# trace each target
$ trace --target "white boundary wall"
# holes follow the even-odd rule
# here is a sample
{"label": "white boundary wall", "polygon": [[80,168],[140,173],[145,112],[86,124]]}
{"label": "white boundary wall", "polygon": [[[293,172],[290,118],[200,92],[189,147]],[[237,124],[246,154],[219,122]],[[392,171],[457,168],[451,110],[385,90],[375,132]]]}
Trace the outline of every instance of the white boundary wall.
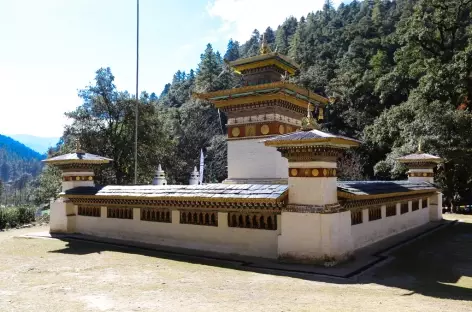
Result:
{"label": "white boundary wall", "polygon": [[362,212],[363,221],[362,223],[351,226],[351,230],[354,247],[356,249],[364,247],[388,237],[422,225],[428,223],[430,220],[430,206],[422,209],[422,200],[419,200],[419,209],[415,211],[412,211],[412,201],[408,201],[408,213],[400,214],[400,203],[396,203],[396,215],[388,217],[386,217],[386,205],[381,206],[381,214],[382,218],[377,220],[369,221],[369,209],[363,209]]}
{"label": "white boundary wall", "polygon": [[218,226],[210,226],[186,224],[179,224],[180,214],[178,210],[172,210],[172,223],[167,223],[147,221],[140,221],[140,208],[133,208],[134,219],[125,219],[107,218],[107,207],[101,207],[101,217],[76,216],[76,232],[101,237],[141,242],[152,244],[207,251],[270,258],[277,258],[277,238],[280,232],[280,215],[277,221],[278,230],[270,230],[239,228],[227,227],[227,213],[218,212]]}

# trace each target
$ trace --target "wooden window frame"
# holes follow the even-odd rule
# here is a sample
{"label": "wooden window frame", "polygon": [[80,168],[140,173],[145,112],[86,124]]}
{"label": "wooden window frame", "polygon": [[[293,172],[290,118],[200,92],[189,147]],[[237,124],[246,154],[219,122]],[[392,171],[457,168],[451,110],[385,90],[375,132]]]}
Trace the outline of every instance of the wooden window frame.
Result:
{"label": "wooden window frame", "polygon": [[368,208],[368,212],[369,217],[368,218],[369,222],[378,220],[382,219],[381,206],[376,206],[378,207],[372,207]]}
{"label": "wooden window frame", "polygon": [[394,205],[387,205],[386,208],[386,217],[390,217],[395,216],[397,215],[396,208],[396,204],[392,204]]}
{"label": "wooden window frame", "polygon": [[407,202],[405,203],[401,203],[400,212],[401,215],[405,214],[409,212],[409,203]]}
{"label": "wooden window frame", "polygon": [[[357,210],[351,210],[351,225],[355,225],[362,224],[363,222],[363,210],[359,209]],[[360,219],[359,217],[360,214]]]}

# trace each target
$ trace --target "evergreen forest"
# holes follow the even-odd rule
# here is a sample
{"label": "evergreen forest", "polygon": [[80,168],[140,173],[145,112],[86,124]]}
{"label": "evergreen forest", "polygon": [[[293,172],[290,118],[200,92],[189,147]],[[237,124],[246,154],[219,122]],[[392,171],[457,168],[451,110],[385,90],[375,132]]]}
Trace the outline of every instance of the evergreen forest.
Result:
{"label": "evergreen forest", "polygon": [[[348,153],[339,160],[342,179],[355,180],[371,179],[376,180],[406,179],[406,168],[396,163],[395,158],[416,151],[420,141],[425,152],[441,156],[446,161],[437,168],[437,182],[443,190],[445,205],[457,205],[472,201],[472,122],[470,101],[472,95],[472,0],[375,0],[355,1],[335,7],[327,0],[322,10],[298,18],[289,17],[276,28],[255,29],[247,42],[229,41],[225,53],[216,52],[209,43],[201,54],[201,60],[196,68],[188,71],[177,70],[170,84],[155,87],[160,93],[142,91],[138,104],[131,93],[116,88],[111,68],[102,68],[97,70],[94,82],[78,92],[84,104],[65,114],[74,122],[66,127],[60,144],[50,151],[50,156],[74,150],[75,139],[79,138],[85,151],[113,158],[113,163],[98,173],[100,182],[106,184],[132,184],[134,179],[134,136],[135,106],[139,107],[138,184],[150,184],[159,162],[167,173],[169,183],[186,184],[193,167],[198,165],[200,149],[206,154],[205,182],[219,182],[226,178],[226,165],[225,116],[207,102],[192,98],[192,93],[226,89],[239,86],[240,78],[228,68],[227,61],[258,55],[263,33],[273,51],[288,55],[301,65],[301,70],[291,81],[327,97],[335,97],[335,103],[328,106],[322,128],[327,131],[363,140],[362,147]],[[44,168],[38,182],[37,201],[41,203],[56,195],[58,185],[58,172],[51,168]]]}
{"label": "evergreen forest", "polygon": [[30,202],[32,198],[33,183],[35,179],[41,172],[42,166],[40,160],[44,159],[45,157],[7,136],[0,135],[0,205],[15,204],[17,205]]}

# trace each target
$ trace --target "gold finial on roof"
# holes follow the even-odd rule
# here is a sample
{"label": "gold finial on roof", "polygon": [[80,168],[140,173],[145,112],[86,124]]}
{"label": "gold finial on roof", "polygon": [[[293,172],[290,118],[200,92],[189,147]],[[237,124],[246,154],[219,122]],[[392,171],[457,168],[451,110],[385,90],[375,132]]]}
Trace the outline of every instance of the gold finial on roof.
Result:
{"label": "gold finial on roof", "polygon": [[78,138],[77,137],[75,141],[76,145],[76,153],[84,153],[84,152],[81,147],[80,139]]}
{"label": "gold finial on roof", "polygon": [[423,153],[422,148],[422,143],[420,138],[418,145],[418,149],[417,152],[418,154],[422,154]]}
{"label": "gold finial on roof", "polygon": [[309,102],[308,101],[307,110],[307,116],[302,118],[301,123],[301,130],[304,131],[308,131],[316,129],[318,130],[320,128],[319,125],[315,119],[313,118],[312,113],[314,109],[312,104]]}
{"label": "gold finial on roof", "polygon": [[262,55],[266,54],[271,53],[271,50],[269,46],[265,37],[265,34],[263,34],[262,37],[262,41],[260,49],[260,54]]}

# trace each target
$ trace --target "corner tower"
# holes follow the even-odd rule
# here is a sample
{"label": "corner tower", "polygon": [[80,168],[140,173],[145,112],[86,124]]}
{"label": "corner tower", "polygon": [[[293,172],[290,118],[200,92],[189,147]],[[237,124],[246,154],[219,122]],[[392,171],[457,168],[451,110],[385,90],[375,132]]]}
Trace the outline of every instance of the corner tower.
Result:
{"label": "corner tower", "polygon": [[434,183],[434,173],[433,169],[443,160],[440,157],[425,153],[422,151],[421,144],[419,144],[418,149],[416,153],[397,158],[398,162],[405,164],[409,171],[407,172],[408,176],[408,181],[415,182],[425,182]]}
{"label": "corner tower", "polygon": [[346,149],[358,146],[361,141],[321,131],[308,108],[307,116],[302,119],[301,131],[278,136],[265,140],[265,145],[275,147],[288,161],[288,184],[289,190],[288,205],[283,209],[281,217],[281,234],[278,239],[278,253],[280,258],[310,262],[330,259],[341,260],[349,256],[353,249],[351,237],[350,211],[346,210],[338,203],[337,190],[337,159]]}
{"label": "corner tower", "polygon": [[[91,187],[95,186],[94,177],[95,177],[94,170],[103,165],[109,163],[113,160],[111,159],[87,153],[81,149],[79,141],[77,141],[76,150],[75,152],[43,160],[43,162],[58,168],[62,171],[62,192],[78,187]],[[50,204],[51,213],[50,216],[50,233],[72,233],[75,231],[76,211],[73,204],[67,199],[61,197]]]}
{"label": "corner tower", "polygon": [[242,75],[242,87],[194,95],[198,98],[210,101],[214,106],[227,114],[228,144],[228,178],[224,183],[249,183],[282,184],[287,183],[287,159],[283,158],[274,147],[267,147],[259,143],[261,138],[265,139],[277,135],[294,132],[301,127],[301,119],[305,114],[309,103],[315,104],[318,108],[318,115],[322,120],[324,106],[328,103],[328,99],[288,82],[289,77],[295,74],[299,67],[293,60],[276,52],[271,52],[264,38],[259,55],[237,60],[229,63],[234,71]]}

